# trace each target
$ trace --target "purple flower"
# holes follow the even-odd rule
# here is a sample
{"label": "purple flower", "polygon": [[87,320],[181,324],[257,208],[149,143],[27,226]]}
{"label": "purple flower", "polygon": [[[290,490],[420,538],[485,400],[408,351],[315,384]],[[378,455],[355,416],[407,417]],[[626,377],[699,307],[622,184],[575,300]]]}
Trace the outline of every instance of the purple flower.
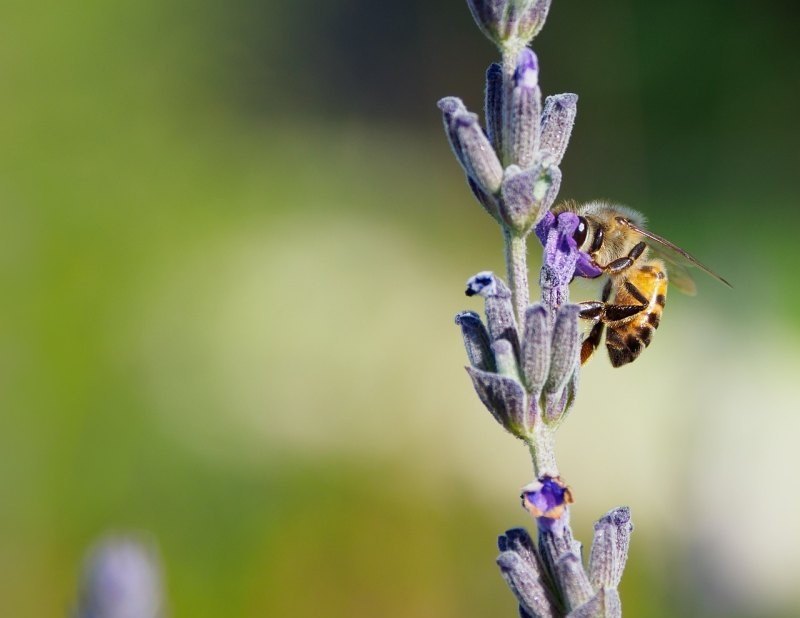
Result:
{"label": "purple flower", "polygon": [[567,505],[573,502],[571,491],[559,477],[546,477],[534,482],[523,488],[522,497],[523,506],[531,515],[539,520],[543,519],[557,520],[565,513]]}
{"label": "purple flower", "polygon": [[540,282],[544,295],[552,300],[551,304],[558,307],[568,296],[567,287],[575,275],[590,278],[599,277],[603,272],[587,253],[578,250],[576,241],[573,236],[579,224],[578,216],[570,212],[564,212],[556,216],[549,211],[535,227],[535,233],[545,248]]}
{"label": "purple flower", "polygon": [[514,85],[529,88],[535,88],[538,84],[538,73],[539,71],[537,55],[530,48],[524,48],[517,57],[517,63],[514,73]]}

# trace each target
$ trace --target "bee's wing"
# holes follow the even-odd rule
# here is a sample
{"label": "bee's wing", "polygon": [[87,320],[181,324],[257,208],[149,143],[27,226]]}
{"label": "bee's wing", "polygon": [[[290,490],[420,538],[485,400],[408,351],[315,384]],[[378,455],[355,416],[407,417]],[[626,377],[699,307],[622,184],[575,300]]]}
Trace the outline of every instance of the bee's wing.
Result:
{"label": "bee's wing", "polygon": [[671,267],[668,273],[669,279],[677,288],[685,293],[692,295],[696,293],[696,285],[687,271],[687,267],[696,267],[728,286],[732,287],[730,283],[722,277],[700,262],[690,254],[666,239],[654,233],[644,229],[625,218],[619,217],[617,222],[628,227],[648,239],[647,243],[653,253],[667,261]]}

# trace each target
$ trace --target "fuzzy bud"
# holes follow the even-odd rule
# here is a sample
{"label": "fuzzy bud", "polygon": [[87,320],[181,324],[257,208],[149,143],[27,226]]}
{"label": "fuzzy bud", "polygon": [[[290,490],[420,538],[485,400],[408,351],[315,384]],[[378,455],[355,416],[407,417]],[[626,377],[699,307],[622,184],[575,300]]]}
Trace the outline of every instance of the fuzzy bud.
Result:
{"label": "fuzzy bud", "polygon": [[549,156],[539,157],[532,167],[524,171],[514,164],[507,168],[501,189],[501,199],[499,205],[500,215],[507,225],[520,234],[527,234],[540,218],[546,214],[551,204],[555,201],[561,183],[561,173],[558,167],[554,166]]}
{"label": "fuzzy bud", "polygon": [[497,63],[492,63],[486,71],[485,102],[485,114],[487,135],[497,153],[502,151],[503,104],[504,106],[503,85],[503,77],[502,66]]}
{"label": "fuzzy bud", "polygon": [[519,342],[511,292],[504,282],[488,270],[477,274],[467,281],[466,296],[481,295],[485,300],[485,309],[489,335],[492,342],[502,339],[508,340],[513,346],[515,353],[519,348]]}
{"label": "fuzzy bud", "polygon": [[478,26],[486,36],[502,49],[509,47],[519,47],[525,45],[536,36],[543,26],[552,0],[466,0],[469,8]]}
{"label": "fuzzy bud", "polygon": [[481,189],[490,194],[494,194],[499,190],[503,175],[503,169],[495,152],[479,123],[477,115],[469,112],[462,112],[454,115],[452,121],[455,138],[458,145],[456,153],[461,155],[460,161],[467,175],[476,182]]}
{"label": "fuzzy bud", "polygon": [[549,152],[554,159],[555,164],[559,164],[562,160],[568,144],[577,113],[577,105],[578,95],[569,93],[547,96],[542,115],[540,145],[541,150]]}
{"label": "fuzzy bud", "polygon": [[456,324],[460,326],[468,358],[471,366],[484,371],[494,372],[496,368],[493,354],[491,350],[489,335],[483,323],[477,313],[470,311],[465,311],[457,315],[455,319]]}
{"label": "fuzzy bud", "polygon": [[503,133],[504,158],[507,164],[515,163],[523,169],[529,168],[534,162],[535,154],[539,148],[541,105],[541,94],[538,81],[539,74],[538,59],[532,50],[525,48],[518,55],[513,76],[511,92],[504,106]]}
{"label": "fuzzy bud", "polygon": [[470,367],[467,370],[473,382],[474,387],[481,401],[497,421],[508,431],[519,438],[524,439],[530,434],[530,428],[526,426],[526,402],[525,391],[516,379],[498,374],[481,371]]}

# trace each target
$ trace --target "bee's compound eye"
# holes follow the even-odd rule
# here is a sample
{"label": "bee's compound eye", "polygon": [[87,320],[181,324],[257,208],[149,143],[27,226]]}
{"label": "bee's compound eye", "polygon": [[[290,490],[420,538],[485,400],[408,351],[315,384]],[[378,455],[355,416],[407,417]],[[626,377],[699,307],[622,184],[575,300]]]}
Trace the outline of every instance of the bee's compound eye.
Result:
{"label": "bee's compound eye", "polygon": [[573,237],[577,244],[579,249],[584,243],[587,237],[588,229],[588,225],[586,219],[583,217],[579,217],[579,223],[573,235]]}

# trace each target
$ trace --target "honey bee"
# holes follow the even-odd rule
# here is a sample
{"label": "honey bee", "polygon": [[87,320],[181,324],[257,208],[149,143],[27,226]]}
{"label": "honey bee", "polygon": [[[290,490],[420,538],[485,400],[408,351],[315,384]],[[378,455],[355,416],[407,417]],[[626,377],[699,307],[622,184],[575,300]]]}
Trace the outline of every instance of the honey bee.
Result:
{"label": "honey bee", "polygon": [[[634,361],[650,343],[661,319],[666,300],[668,281],[685,293],[692,295],[696,292],[695,284],[686,271],[686,267],[697,267],[730,287],[727,281],[671,242],[645,229],[645,218],[639,213],[626,207],[596,201],[580,205],[573,202],[564,203],[552,209],[554,213],[571,212],[579,216],[579,224],[574,234],[579,250],[591,257],[594,272],[580,274],[591,277],[608,276],[600,301],[588,301],[580,303],[580,316],[594,323],[581,346],[581,364],[585,363],[599,346],[605,327],[607,331],[605,341],[612,366],[618,367]],[[669,264],[668,272],[665,263]]]}

